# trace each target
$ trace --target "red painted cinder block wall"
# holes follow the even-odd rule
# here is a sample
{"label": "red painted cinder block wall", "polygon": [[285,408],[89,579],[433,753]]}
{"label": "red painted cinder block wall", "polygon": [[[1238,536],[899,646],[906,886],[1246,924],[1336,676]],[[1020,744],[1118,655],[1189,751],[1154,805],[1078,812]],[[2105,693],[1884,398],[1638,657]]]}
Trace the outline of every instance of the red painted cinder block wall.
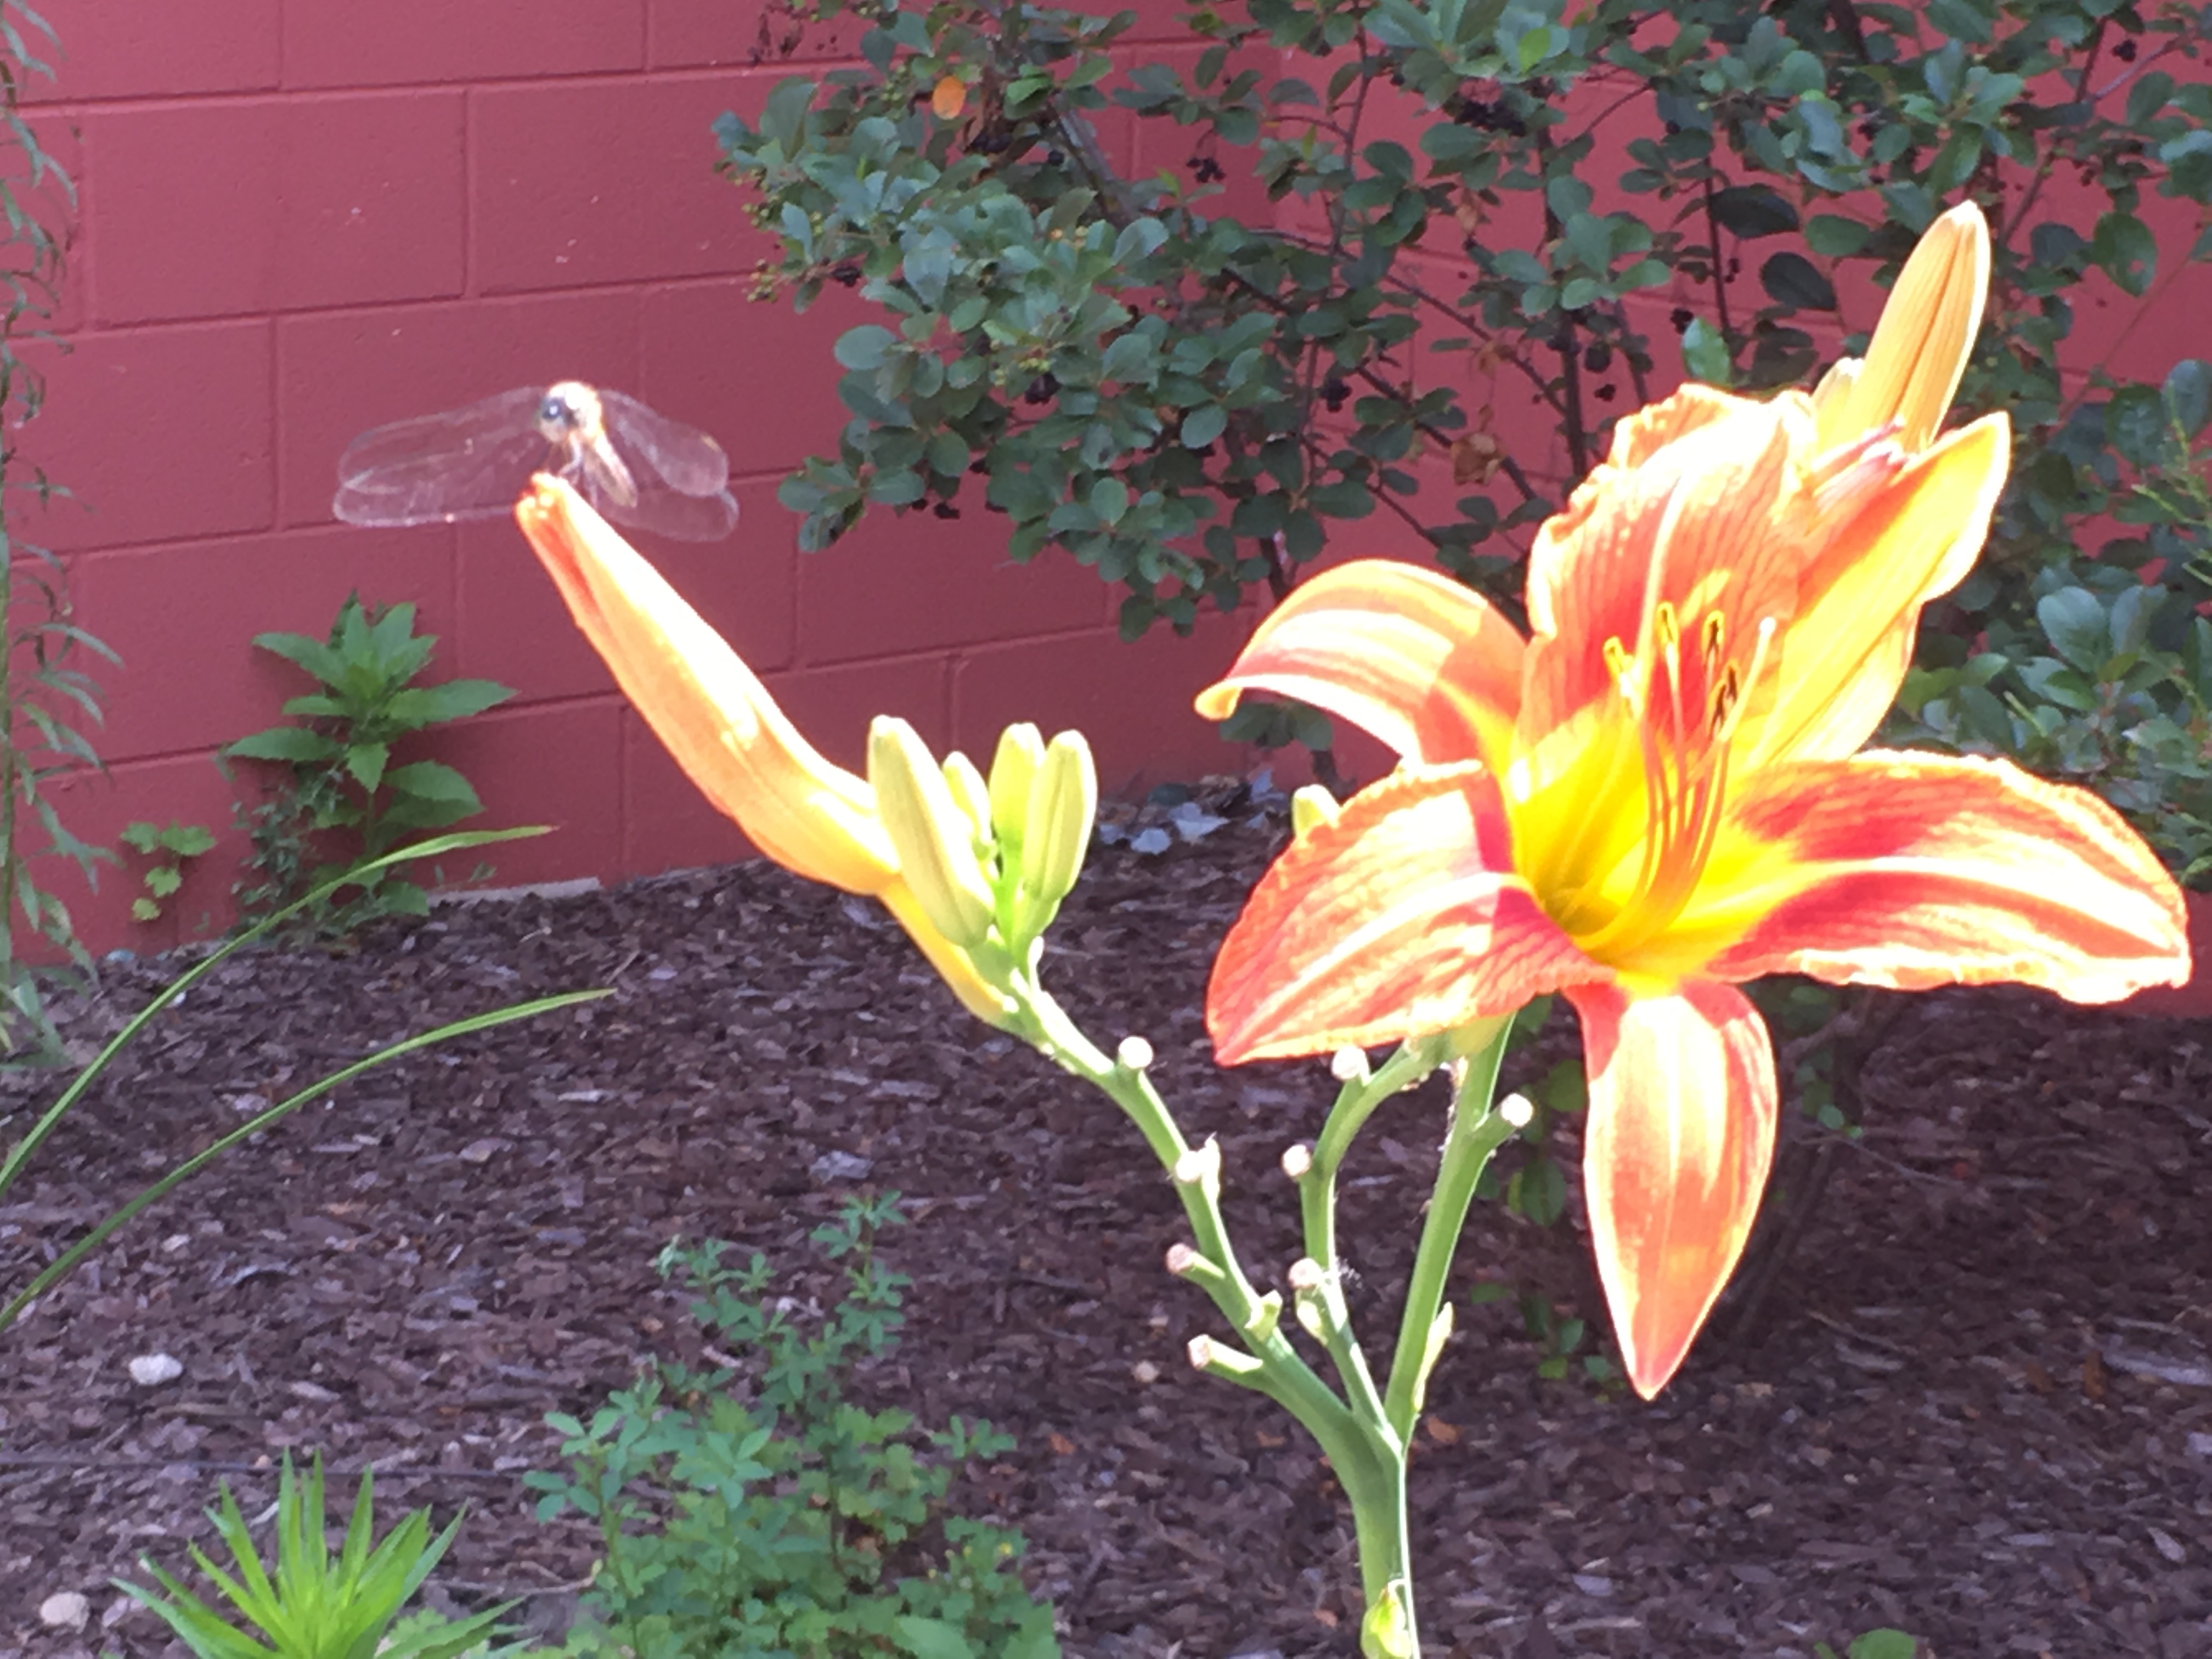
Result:
{"label": "red painted cinder block wall", "polygon": [[[299,674],[249,644],[264,629],[321,633],[349,590],[376,604],[412,600],[441,641],[434,672],[497,678],[520,695],[434,745],[479,785],[488,825],[547,823],[556,834],[495,854],[501,881],[632,875],[745,855],[742,836],[701,803],[612,688],[510,524],[366,532],[331,522],[334,459],[368,426],[568,376],[616,386],[717,435],[732,454],[744,517],[731,542],[706,547],[641,543],[758,669],[830,756],[858,765],[871,714],[903,713],[934,743],[986,754],[1006,720],[1084,727],[1112,789],[1241,764],[1188,703],[1235,649],[1229,624],[1126,647],[1114,635],[1115,592],[1065,558],[1013,568],[996,517],[876,519],[830,554],[801,557],[774,483],[806,453],[832,451],[842,419],[830,343],[864,313],[842,294],[805,318],[745,299],[746,276],[766,251],[736,188],[715,176],[711,121],[728,108],[754,115],[791,62],[760,57],[760,0],[392,0],[368,8],[313,0],[76,0],[51,12],[62,35],[58,78],[36,90],[38,128],[82,188],[46,413],[26,433],[33,455],[75,497],[15,526],[67,556],[80,620],[124,659],[99,671],[110,709],[96,740],[111,773],[67,790],[64,810],[78,833],[107,843],[131,819],[197,821],[227,831],[159,925],[127,920],[136,870],[106,872],[96,895],[59,879],[88,942],[152,948],[223,916],[241,842],[228,829],[234,790],[210,760],[216,746],[275,721]],[[817,30],[800,58],[838,49]]]}
{"label": "red painted cinder block wall", "polygon": [[[210,760],[216,745],[272,722],[300,677],[248,644],[263,629],[320,633],[349,590],[379,604],[412,600],[441,640],[437,672],[500,678],[520,696],[437,744],[484,793],[484,825],[550,823],[557,834],[497,853],[502,881],[636,874],[744,855],[743,839],[700,801],[617,695],[508,524],[367,532],[333,525],[328,509],[337,453],[366,427],[571,375],[620,387],[717,435],[732,456],[745,517],[729,544],[647,545],[678,585],[765,675],[799,723],[835,759],[857,764],[869,714],[903,713],[934,743],[984,754],[1010,719],[1086,730],[1112,791],[1243,763],[1189,709],[1190,693],[1225,665],[1249,619],[1211,618],[1189,641],[1160,632],[1132,647],[1114,636],[1115,592],[1062,556],[1012,568],[996,517],[873,519],[830,553],[800,556],[774,483],[805,454],[832,449],[842,418],[830,343],[867,311],[837,292],[806,316],[746,301],[747,274],[766,250],[736,189],[714,177],[710,121],[730,107],[754,115],[791,61],[759,61],[764,0],[389,0],[368,7],[320,0],[74,0],[53,10],[64,52],[57,83],[35,88],[38,129],[82,186],[47,411],[26,434],[29,449],[76,497],[15,527],[67,555],[82,622],[125,659],[100,672],[111,712],[98,743],[112,773],[68,792],[71,825],[98,842],[137,817],[228,826],[234,791]],[[2077,385],[2093,365],[2153,375],[2185,351],[2203,355],[2212,272],[2201,266],[2165,276],[2149,312],[2108,291],[2084,290],[2065,363]],[[224,912],[239,850],[235,836],[197,866],[168,920],[149,929],[126,920],[134,872],[110,872],[95,896],[61,882],[93,944],[156,946]],[[1521,382],[1472,376],[1463,357],[1411,354],[1419,374],[1455,376],[1470,408],[1489,399],[1516,458],[1556,491],[1567,459]],[[1189,132],[1110,113],[1102,134],[1141,173],[1185,164]],[[1425,558],[1412,534],[1381,515],[1340,530],[1328,559],[1376,551]],[[1174,4],[1146,0],[1127,54],[1190,59]],[[1660,343],[1655,394],[1673,383],[1666,313],[1711,301],[1688,288],[1638,297],[1633,308]],[[1466,275],[1453,227],[1443,221],[1413,265],[1449,293]],[[1421,463],[1438,518],[1457,491],[1434,455]],[[818,29],[799,48],[799,63],[850,49]],[[1849,293],[1847,326],[1870,324],[1879,296]],[[1757,243],[1744,249],[1743,308],[1757,306]]]}

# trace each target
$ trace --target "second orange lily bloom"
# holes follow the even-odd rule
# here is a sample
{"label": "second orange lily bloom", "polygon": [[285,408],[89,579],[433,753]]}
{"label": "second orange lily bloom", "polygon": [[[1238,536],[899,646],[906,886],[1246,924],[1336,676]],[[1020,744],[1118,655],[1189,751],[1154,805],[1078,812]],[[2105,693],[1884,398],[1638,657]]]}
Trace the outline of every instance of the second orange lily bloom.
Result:
{"label": "second orange lily bloom", "polygon": [[574,619],[679,766],[714,805],[738,824],[765,855],[798,874],[884,903],[969,1010],[981,1018],[997,1024],[1006,1005],[965,953],[932,923],[907,883],[869,782],[821,757],[794,727],[749,666],[643,557],[562,479],[540,474],[515,505],[516,520],[566,602]]}
{"label": "second orange lily bloom", "polygon": [[1340,566],[1294,591],[1199,706],[1218,719],[1250,690],[1290,696],[1340,715],[1389,743],[1403,763],[1295,842],[1266,875],[1217,958],[1206,1012],[1223,1061],[1320,1053],[1462,1027],[1559,990],[1581,1016],[1590,1085],[1583,1165],[1593,1243],[1631,1381],[1648,1398],[1674,1373],[1746,1243],[1777,1135],[1778,1095],[1770,1036],[1737,983],[1778,972],[1900,988],[2013,980],[2097,1003],[2188,973],[2179,893],[2153,854],[2101,800],[1996,762],[1862,749],[1896,696],[1923,605],[1960,581],[1978,551],[2008,466],[2008,427],[1995,416],[1936,438],[1977,327],[1989,255],[1978,211],[1947,214],[1908,264],[1864,364],[1846,366],[1818,392],[1756,402],[1694,385],[1621,422],[1610,455],[1539,534],[1529,563],[1527,640],[1480,598],[1435,574],[1382,561]]}

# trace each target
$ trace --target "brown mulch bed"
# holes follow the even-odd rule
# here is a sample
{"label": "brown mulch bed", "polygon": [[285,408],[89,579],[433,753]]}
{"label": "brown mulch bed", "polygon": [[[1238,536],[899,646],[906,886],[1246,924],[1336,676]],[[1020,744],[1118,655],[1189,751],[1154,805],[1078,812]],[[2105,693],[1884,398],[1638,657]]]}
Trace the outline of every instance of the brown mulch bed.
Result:
{"label": "brown mulch bed", "polygon": [[[12,1285],[148,1176],[270,1099],[401,1033],[531,993],[612,984],[614,999],[401,1062],[274,1129],[170,1198],[0,1341],[0,1659],[183,1651],[107,1586],[143,1553],[179,1571],[221,1474],[261,1503],[281,1448],[323,1448],[338,1469],[375,1461],[382,1514],[423,1503],[471,1516],[436,1584],[451,1605],[526,1594],[541,1628],[558,1625],[593,1553],[580,1522],[536,1522],[520,1473],[555,1462],[547,1411],[587,1412],[684,1323],[651,1260],[672,1235],[720,1237],[818,1274],[804,1237],[848,1194],[823,1154],[863,1157],[913,1217],[881,1249],[913,1280],[904,1344],[872,1380],[886,1401],[990,1419],[1019,1443],[963,1494],[1028,1535],[1030,1580],[1057,1601],[1071,1656],[1350,1655],[1357,1594],[1346,1515],[1313,1449],[1267,1402],[1188,1370],[1184,1344],[1216,1325],[1208,1303],[1161,1268],[1181,1212],[1128,1125],[1036,1055],[965,1020],[878,911],[754,865],[697,872],[574,898],[454,908],[347,956],[270,952],[239,961],[153,1030],[0,1207],[0,1285]],[[2202,1024],[2120,1019],[2014,992],[1919,998],[1864,1071],[1863,1139],[1831,1144],[1827,1185],[1751,1322],[1725,1304],[1683,1375],[1656,1403],[1542,1379],[1511,1302],[1469,1306],[1439,1370],[1413,1474],[1425,1632],[1432,1655],[1803,1655],[1881,1623],[1912,1629],[1942,1655],[2212,1656],[2212,1060]],[[1331,1086],[1319,1065],[1213,1069],[1199,1011],[1207,963],[1273,832],[1241,825],[1156,858],[1106,850],[1057,928],[1052,982],[1101,1042],[1143,1032],[1192,1138],[1218,1134],[1245,1261],[1272,1279],[1297,1250],[1281,1149],[1316,1127]],[[1364,1329],[1387,1332],[1432,1162],[1440,1103],[1432,1085],[1384,1109],[1354,1155],[1345,1218]],[[1455,1282],[1504,1278],[1593,1307],[1577,1232],[1536,1228],[1479,1205]],[[82,1030],[108,1030],[176,964],[114,968]],[[86,1593],[96,1624],[81,1635],[42,1629],[35,1609],[62,1590]],[[1524,1080],[1573,1050],[1565,1016],[1511,1065]],[[126,1362],[157,1352],[183,1362],[177,1381],[140,1388]],[[37,1093],[0,1097],[0,1140],[21,1133]]]}

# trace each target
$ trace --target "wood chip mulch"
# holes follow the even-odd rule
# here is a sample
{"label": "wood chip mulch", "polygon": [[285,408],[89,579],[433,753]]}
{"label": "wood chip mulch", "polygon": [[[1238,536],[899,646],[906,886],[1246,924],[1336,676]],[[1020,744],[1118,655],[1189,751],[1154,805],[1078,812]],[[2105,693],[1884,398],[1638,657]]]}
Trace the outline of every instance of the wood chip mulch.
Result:
{"label": "wood chip mulch", "polygon": [[[583,1523],[535,1522],[520,1474],[556,1462],[547,1411],[586,1412],[689,1327],[652,1259],[672,1236],[725,1237],[829,1286],[804,1238],[862,1182],[904,1194],[913,1224],[884,1236],[884,1260],[913,1278],[905,1340],[869,1381],[883,1401],[992,1419],[1019,1448],[963,1486],[963,1502],[1026,1533],[1030,1583],[1056,1601],[1074,1659],[1354,1654],[1358,1596],[1347,1515],[1313,1448],[1268,1402],[1188,1370],[1185,1343],[1218,1326],[1208,1303],[1161,1267],[1182,1226],[1168,1185],[1109,1103],[962,1015],[880,911],[755,864],[690,873],[573,898],[450,908],[345,955],[269,951],[238,960],[161,1022],[47,1146],[0,1212],[0,1286],[14,1286],[145,1179],[259,1107],[381,1042],[528,994],[611,984],[614,998],[402,1061],[288,1121],[177,1192],[0,1340],[0,1659],[183,1653],[108,1584],[145,1553],[177,1572],[226,1474],[254,1513],[281,1449],[324,1449],[336,1470],[376,1464],[380,1512],[471,1510],[433,1589],[449,1607],[523,1595],[541,1632],[561,1626],[594,1552]],[[1724,1303],[1684,1373],[1656,1403],[1540,1376],[1514,1303],[1470,1304],[1478,1280],[1509,1279],[1600,1321],[1577,1220],[1545,1231],[1479,1204],[1455,1270],[1460,1327],[1439,1369],[1413,1474],[1424,1635],[1431,1656],[1801,1655],[1887,1623],[1960,1656],[2212,1656],[2212,1058],[2204,1023],[2124,1019],[2012,991],[1917,998],[1864,1069],[1863,1139],[1828,1142],[1826,1184],[1750,1321]],[[1050,981],[1097,1040],[1142,1032],[1191,1138],[1220,1137],[1238,1243],[1255,1277],[1273,1281],[1298,1250],[1281,1150],[1316,1129],[1332,1086],[1319,1064],[1214,1069],[1200,1011],[1208,961],[1280,825],[1255,819],[1154,857],[1104,849],[1055,931]],[[1370,1343],[1389,1332],[1441,1123],[1433,1084],[1378,1113],[1348,1170],[1344,1228]],[[79,1023],[87,1042],[116,1027],[178,964],[114,966]],[[21,1133],[54,1079],[0,1085],[0,1142]],[[1525,1081],[1575,1051],[1565,1014],[1508,1073]],[[42,1626],[40,1603],[65,1590],[89,1598],[85,1630]],[[182,1363],[175,1381],[135,1384],[127,1362],[162,1352]]]}

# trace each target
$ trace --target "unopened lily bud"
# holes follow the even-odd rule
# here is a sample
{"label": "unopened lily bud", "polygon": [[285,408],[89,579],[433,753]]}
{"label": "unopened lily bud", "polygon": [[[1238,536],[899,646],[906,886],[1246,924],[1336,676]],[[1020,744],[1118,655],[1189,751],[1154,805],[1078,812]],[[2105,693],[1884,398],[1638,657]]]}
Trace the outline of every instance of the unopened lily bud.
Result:
{"label": "unopened lily bud", "polygon": [[973,829],[925,744],[907,722],[894,717],[879,716],[872,723],[868,747],[868,775],[876,793],[879,817],[899,858],[902,876],[931,924],[951,942],[964,948],[983,941],[993,920],[992,895],[975,855]]}
{"label": "unopened lily bud", "polygon": [[1302,1180],[1314,1166],[1310,1146],[1304,1143],[1296,1143],[1286,1148],[1281,1157],[1280,1164],[1285,1175],[1294,1181]]}
{"label": "unopened lily bud", "polygon": [[1133,1072],[1140,1072],[1150,1066],[1155,1057],[1153,1047],[1140,1036],[1132,1035],[1122,1039],[1117,1048],[1116,1060],[1124,1069]]}
{"label": "unopened lily bud", "polygon": [[1330,1068],[1333,1076],[1341,1083],[1365,1082],[1370,1074],[1368,1060],[1364,1051],[1357,1047],[1348,1046],[1337,1049],[1331,1057]]}
{"label": "unopened lily bud", "polygon": [[1291,813],[1294,836],[1301,838],[1317,827],[1334,822],[1340,811],[1340,805],[1327,788],[1318,784],[1304,786],[1294,792],[1291,799]]}
{"label": "unopened lily bud", "polygon": [[991,807],[987,782],[975,764],[960,750],[949,753],[943,765],[944,776],[954,800],[970,823],[979,853],[989,846],[994,837]]}
{"label": "unopened lily bud", "polygon": [[1301,1257],[1291,1264],[1287,1271],[1286,1280],[1293,1291],[1303,1293],[1320,1290],[1326,1279],[1326,1273],[1319,1263],[1310,1257]]}
{"label": "unopened lily bud", "polygon": [[1036,726],[1024,722],[1008,726],[1001,733],[992,764],[988,782],[991,822],[997,839],[1005,848],[1018,848],[1024,839],[1034,781],[1044,761],[1044,744]]}
{"label": "unopened lily bud", "polygon": [[1079,732],[1057,733],[1046,748],[1032,786],[1028,819],[1021,851],[1022,884],[1028,902],[1038,907],[1054,907],[1073,889],[1087,852],[1098,799],[1095,768],[1087,742]]}
{"label": "unopened lily bud", "polygon": [[1498,1103],[1498,1111],[1504,1121],[1516,1129],[1524,1128],[1534,1120],[1534,1104],[1523,1095],[1517,1092],[1509,1095]]}

